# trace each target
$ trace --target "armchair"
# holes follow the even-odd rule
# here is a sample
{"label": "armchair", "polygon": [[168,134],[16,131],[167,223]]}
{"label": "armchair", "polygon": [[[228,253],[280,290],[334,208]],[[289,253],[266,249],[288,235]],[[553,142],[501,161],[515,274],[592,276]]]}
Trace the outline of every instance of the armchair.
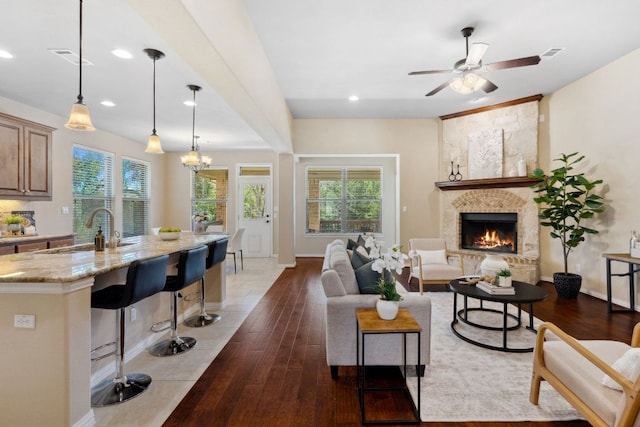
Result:
{"label": "armchair", "polygon": [[[423,288],[425,284],[448,284],[450,280],[457,278],[463,275],[463,262],[461,256],[449,256],[447,253],[445,240],[438,238],[414,238],[409,240],[410,251],[416,255],[411,258],[410,273],[409,281],[414,277],[418,279],[420,295],[423,293]],[[458,258],[457,263],[450,263],[449,258]]]}
{"label": "armchair", "polygon": [[[639,425],[638,414],[640,407],[640,379],[637,374],[640,367],[640,363],[637,359],[628,364],[623,363],[629,356],[636,356],[640,353],[628,352],[635,347],[640,347],[640,322],[634,327],[631,346],[618,341],[596,340],[586,340],[578,341],[552,323],[546,322],[539,326],[537,334],[530,393],[530,403],[538,405],[541,380],[545,380],[575,408],[588,422],[597,427],[611,426],[626,427]],[[624,375],[616,369],[625,370],[619,367],[625,364],[631,372]],[[547,331],[556,336],[545,340]]]}

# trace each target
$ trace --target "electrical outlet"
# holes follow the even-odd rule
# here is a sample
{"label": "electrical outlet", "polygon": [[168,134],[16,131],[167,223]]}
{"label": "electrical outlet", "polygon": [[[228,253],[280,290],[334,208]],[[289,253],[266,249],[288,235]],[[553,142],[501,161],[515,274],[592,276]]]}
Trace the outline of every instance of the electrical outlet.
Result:
{"label": "electrical outlet", "polygon": [[134,322],[136,320],[137,316],[137,311],[135,307],[132,307],[130,311],[130,322]]}
{"label": "electrical outlet", "polygon": [[17,328],[25,328],[34,329],[35,327],[35,323],[36,317],[37,316],[33,315],[16,314],[15,316],[14,314],[14,327]]}

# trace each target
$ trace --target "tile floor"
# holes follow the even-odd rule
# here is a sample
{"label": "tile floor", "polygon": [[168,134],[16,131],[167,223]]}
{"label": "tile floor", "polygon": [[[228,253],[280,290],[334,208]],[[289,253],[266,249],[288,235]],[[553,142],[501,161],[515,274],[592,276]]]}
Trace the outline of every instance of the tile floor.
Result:
{"label": "tile floor", "polygon": [[180,325],[178,330],[180,335],[197,338],[197,344],[194,349],[181,355],[158,358],[144,352],[137,356],[126,364],[125,372],[139,372],[149,374],[153,380],[149,389],[138,397],[124,403],[104,408],[93,408],[97,427],[124,427],[131,426],[160,427],[184,396],[228,341],[283,270],[279,268],[275,258],[244,258],[244,269],[234,274],[232,261],[226,263],[227,281],[227,298],[223,308],[215,304],[207,304],[207,312],[220,314],[223,318],[218,322],[205,328],[190,328]]}

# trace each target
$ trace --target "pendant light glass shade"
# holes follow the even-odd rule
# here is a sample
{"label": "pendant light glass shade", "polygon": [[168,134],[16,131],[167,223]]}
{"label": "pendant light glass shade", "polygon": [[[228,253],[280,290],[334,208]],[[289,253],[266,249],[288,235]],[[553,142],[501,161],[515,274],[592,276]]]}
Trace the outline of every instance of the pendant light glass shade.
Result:
{"label": "pendant light glass shade", "polygon": [[156,130],[156,73],[155,64],[156,60],[163,58],[165,56],[163,52],[155,49],[148,48],[143,50],[153,61],[153,127],[152,132],[148,139],[147,146],[145,150],[146,153],[157,154],[163,154],[164,152],[161,145],[161,142]]}
{"label": "pendant light glass shade", "polygon": [[469,72],[465,74],[461,77],[455,78],[450,84],[451,89],[458,93],[463,94],[468,94],[472,92],[476,91],[482,88],[486,84],[486,79],[483,78],[474,73]]}
{"label": "pendant light glass shade", "polygon": [[82,68],[83,64],[82,47],[83,12],[83,0],[79,0],[79,14],[80,18],[79,23],[79,92],[77,99],[77,102],[72,105],[70,116],[68,121],[65,125],[66,128],[79,131],[94,131],[96,128],[92,125],[88,107],[83,103],[82,88]]}
{"label": "pendant light glass shade", "polygon": [[202,88],[196,85],[189,85],[187,86],[193,93],[193,107],[192,130],[192,141],[191,150],[185,155],[181,157],[181,162],[184,167],[188,167],[193,170],[194,173],[198,173],[201,170],[210,166],[213,160],[208,156],[201,156],[199,152],[199,148],[197,141],[198,136],[195,135],[195,116],[196,102],[195,103],[196,92]]}
{"label": "pendant light glass shade", "polygon": [[160,138],[157,136],[158,135],[154,133],[149,136],[147,146],[145,150],[146,153],[157,154],[163,154],[164,152],[161,146]]}
{"label": "pendant light glass shade", "polygon": [[70,116],[68,121],[65,125],[66,128],[79,131],[95,131],[95,127],[92,125],[88,107],[82,102],[78,101],[72,105]]}

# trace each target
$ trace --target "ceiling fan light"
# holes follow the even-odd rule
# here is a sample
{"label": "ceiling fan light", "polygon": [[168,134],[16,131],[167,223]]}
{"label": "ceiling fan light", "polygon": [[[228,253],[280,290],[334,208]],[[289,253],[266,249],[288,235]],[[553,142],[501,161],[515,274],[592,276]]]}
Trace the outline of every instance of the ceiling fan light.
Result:
{"label": "ceiling fan light", "polygon": [[146,153],[157,154],[163,154],[164,152],[161,146],[161,144],[159,136],[154,132],[149,136],[147,146],[145,150]]}
{"label": "ceiling fan light", "polygon": [[78,131],[95,131],[95,127],[92,125],[88,107],[82,102],[78,101],[72,105],[70,116],[68,121],[65,125],[66,128]]}
{"label": "ceiling fan light", "polygon": [[468,94],[472,92],[472,91],[465,83],[465,81],[463,77],[458,77],[453,80],[449,85],[452,90],[458,93],[463,94]]}

